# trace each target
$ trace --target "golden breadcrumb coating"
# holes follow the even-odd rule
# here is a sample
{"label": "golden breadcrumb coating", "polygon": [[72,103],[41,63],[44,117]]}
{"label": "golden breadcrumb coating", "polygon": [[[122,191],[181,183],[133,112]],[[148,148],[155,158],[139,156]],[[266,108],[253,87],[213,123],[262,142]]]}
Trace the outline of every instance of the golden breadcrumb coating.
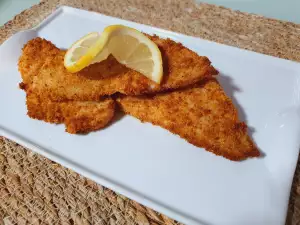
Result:
{"label": "golden breadcrumb coating", "polygon": [[257,157],[261,154],[247,133],[247,128],[246,124],[238,120],[238,114],[232,102],[226,95],[217,81],[212,78],[201,84],[182,90],[178,90],[168,93],[163,93],[152,96],[123,96],[116,99],[124,112],[133,116],[144,122],[148,122],[162,127],[180,136],[196,146],[204,148],[209,151],[222,156],[231,160],[242,160],[251,157]]}
{"label": "golden breadcrumb coating", "polygon": [[[111,56],[106,60],[92,65],[77,73],[69,73],[65,68],[63,63],[65,51],[60,50],[57,53],[57,48],[49,42],[40,38],[33,39],[23,48],[23,54],[32,55],[39,49],[47,48],[47,54],[32,61],[34,64],[39,63],[33,67],[39,67],[43,61],[42,67],[34,75],[29,90],[30,91],[55,101],[76,100],[97,100],[102,96],[107,95],[111,95],[118,92],[129,95],[137,95],[145,93],[153,93],[171,89],[176,89],[180,87],[184,87],[216,74],[218,73],[211,65],[211,63],[207,57],[202,57],[180,44],[168,39],[161,39],[156,36],[149,36],[158,46],[162,54],[164,70],[163,80],[160,86],[139,73],[120,64]],[[24,61],[31,57],[25,56],[20,59],[19,67]],[[24,79],[25,85],[28,79]],[[21,68],[21,72],[25,69]]]}
{"label": "golden breadcrumb coating", "polygon": [[106,126],[113,118],[115,110],[115,103],[113,99],[109,98],[103,100],[98,102],[94,101],[75,101],[57,102],[53,102],[49,100],[41,99],[34,94],[27,94],[26,99],[26,103],[28,112],[27,113],[29,117],[51,123],[64,123],[66,126],[66,131],[69,133],[86,133],[92,131],[98,130]]}
{"label": "golden breadcrumb coating", "polygon": [[22,87],[23,89],[29,84],[32,82],[34,76],[38,74],[46,59],[50,57],[51,58],[57,55],[60,51],[61,50],[57,48],[50,42],[40,38],[36,38],[32,40],[31,40],[24,46],[22,50],[22,54],[19,59],[18,66],[18,68],[21,74],[22,80],[23,78]]}
{"label": "golden breadcrumb coating", "polygon": [[106,126],[113,118],[115,109],[115,102],[110,98],[102,99],[98,101],[76,101],[54,102],[46,98],[44,98],[33,92],[27,91],[32,83],[33,79],[39,72],[47,58],[51,58],[60,53],[60,50],[51,43],[40,38],[37,38],[28,42],[23,49],[23,52],[19,60],[18,67],[22,77],[23,81],[20,85],[20,88],[26,90],[26,102],[28,111],[28,115],[32,118],[42,120],[51,123],[64,123],[66,126],[66,131],[70,133],[84,133],[100,129]]}

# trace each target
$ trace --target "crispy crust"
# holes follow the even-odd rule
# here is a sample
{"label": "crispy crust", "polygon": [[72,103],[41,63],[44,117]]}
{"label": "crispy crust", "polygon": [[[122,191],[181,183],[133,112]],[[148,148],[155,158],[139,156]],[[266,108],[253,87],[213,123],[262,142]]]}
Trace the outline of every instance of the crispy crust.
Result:
{"label": "crispy crust", "polygon": [[19,86],[19,87],[27,92],[26,101],[29,117],[51,123],[64,123],[66,126],[66,131],[70,133],[85,133],[103,128],[111,121],[114,115],[115,107],[115,102],[110,98],[93,102],[74,101],[54,102],[46,98],[31,91],[30,90],[33,81],[43,66],[46,60],[54,57],[62,52],[50,42],[40,38],[35,38],[26,44],[23,49],[23,53],[19,60],[18,67],[23,80]]}
{"label": "crispy crust", "polygon": [[[159,46],[162,53],[164,69],[164,76],[161,85],[158,85],[139,73],[125,67],[120,64],[112,57],[100,63],[96,63],[77,73],[73,74],[69,73],[64,67],[63,62],[65,51],[61,51],[57,52],[57,48],[49,42],[43,39],[37,38],[32,40],[24,47],[22,56],[20,62],[32,60],[36,57],[31,56],[38,49],[47,48],[48,53],[42,56],[37,65],[33,66],[41,69],[33,76],[29,91],[54,101],[77,100],[98,100],[100,96],[113,94],[117,92],[123,93],[129,95],[136,95],[146,93],[154,93],[187,86],[216,74],[218,73],[212,66],[208,58],[200,56],[180,44],[168,39],[161,39],[156,36],[150,38]],[[21,73],[24,69],[21,62],[19,66]],[[39,70],[30,67],[29,70],[35,72]],[[29,79],[24,79],[23,83],[27,84]],[[36,59],[31,63],[36,65]],[[43,61],[42,68],[40,66]]]}
{"label": "crispy crust", "polygon": [[180,136],[196,146],[204,148],[208,151],[212,152],[217,155],[220,155],[231,160],[239,161],[251,157],[258,157],[260,154],[257,148],[247,133],[247,127],[245,123],[239,121],[237,112],[231,100],[227,97],[217,81],[213,78],[203,83],[188,89],[174,91],[170,93],[158,94],[154,96],[143,96],[139,97],[129,96],[118,97],[117,101],[124,112],[133,116],[144,122],[151,122],[152,124],[160,126]]}
{"label": "crispy crust", "polygon": [[[210,64],[209,60],[205,57],[201,57],[181,45],[170,40],[163,40],[155,36],[150,38],[158,45],[162,52],[165,68],[164,79],[160,87],[138,73],[121,65],[112,57],[101,63],[95,64],[76,74],[71,74],[66,71],[63,65],[64,52],[55,47],[52,43],[40,38],[33,39],[27,43],[23,49],[23,53],[19,61],[19,69],[22,75],[23,81],[19,86],[27,92],[27,101],[28,115],[33,118],[52,123],[65,123],[67,133],[84,133],[102,128],[108,124],[114,116],[115,108],[115,101],[109,98],[99,100],[101,95],[119,92],[131,95],[146,93],[154,93],[194,85],[187,88],[167,93],[161,93],[154,96],[144,96],[138,97],[124,96],[117,99],[123,110],[143,121],[152,123],[163,127],[174,133],[179,135],[194,145],[205,148],[209,151],[232,160],[241,160],[246,158],[259,156],[259,152],[247,133],[247,126],[238,120],[237,112],[231,101],[225,94],[216,80],[211,77],[218,73]],[[201,85],[196,84],[199,80],[203,81]]]}
{"label": "crispy crust", "polygon": [[38,74],[46,59],[50,57],[51,58],[58,54],[61,51],[57,48],[50,42],[40,38],[36,38],[32,40],[31,40],[24,46],[22,50],[22,54],[19,59],[18,64],[18,68],[23,80],[21,89],[26,89],[26,85],[30,84],[32,81],[34,76]]}
{"label": "crispy crust", "polygon": [[37,95],[33,94],[28,94],[26,100],[28,112],[29,117],[51,123],[65,123],[67,132],[75,134],[76,133],[85,133],[103,128],[111,121],[114,115],[115,109],[115,102],[110,98],[105,99],[99,102],[90,102],[74,101],[62,102],[58,103],[47,100],[41,100]]}

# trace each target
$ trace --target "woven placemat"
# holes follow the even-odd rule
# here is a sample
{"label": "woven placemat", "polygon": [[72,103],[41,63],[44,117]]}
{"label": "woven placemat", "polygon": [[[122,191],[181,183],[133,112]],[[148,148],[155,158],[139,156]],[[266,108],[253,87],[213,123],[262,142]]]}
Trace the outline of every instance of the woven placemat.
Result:
{"label": "woven placemat", "polygon": [[[3,137],[0,137],[0,224],[154,224],[176,224],[176,222],[163,215],[158,213],[85,178],[72,171],[61,166]],[[233,11],[228,9],[207,4],[196,5],[192,0],[176,0],[170,1],[152,0],[48,0],[36,5],[20,14],[0,28],[0,44],[15,33],[21,30],[31,28],[39,23],[60,5],[66,5],[98,12],[105,14],[159,27],[203,38],[230,45],[296,61],[300,61],[300,25],[266,18],[260,16]],[[300,224],[300,165],[299,161],[294,179],[286,224]]]}

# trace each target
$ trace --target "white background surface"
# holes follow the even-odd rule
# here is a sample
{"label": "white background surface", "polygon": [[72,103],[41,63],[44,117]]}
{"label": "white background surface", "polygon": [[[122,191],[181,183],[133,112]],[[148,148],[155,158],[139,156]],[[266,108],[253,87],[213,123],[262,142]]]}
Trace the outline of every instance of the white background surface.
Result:
{"label": "white background surface", "polygon": [[[206,41],[150,27],[103,16],[99,14],[65,8],[65,11],[54,17],[35,31],[17,34],[0,47],[0,60],[3,64],[0,68],[0,105],[6,105],[0,112],[0,133],[44,155],[49,158],[137,201],[187,224],[204,224],[247,225],[284,224],[292,179],[298,155],[300,130],[299,109],[299,86],[300,66],[296,63]],[[221,74],[219,79],[226,92],[237,104],[241,117],[255,130],[253,138],[266,157],[251,159],[241,162],[233,162],[217,156],[192,145],[163,129],[149,124],[143,124],[130,116],[126,116],[106,129],[86,135],[71,135],[65,132],[63,126],[57,126],[30,119],[26,115],[25,97],[23,92],[18,89],[20,75],[17,70],[17,61],[24,43],[37,35],[47,38],[59,47],[66,48],[84,34],[96,30],[101,31],[106,25],[120,23],[178,41],[202,55],[208,56]],[[82,29],[77,29],[77,24],[81,24]]]}
{"label": "white background surface", "polygon": [[[220,5],[234,9],[246,12],[259,14],[264,16],[293,22],[300,23],[300,0],[202,0],[195,0],[198,2],[205,2]],[[23,10],[39,2],[39,0],[0,0],[0,25],[4,24],[4,23]]]}

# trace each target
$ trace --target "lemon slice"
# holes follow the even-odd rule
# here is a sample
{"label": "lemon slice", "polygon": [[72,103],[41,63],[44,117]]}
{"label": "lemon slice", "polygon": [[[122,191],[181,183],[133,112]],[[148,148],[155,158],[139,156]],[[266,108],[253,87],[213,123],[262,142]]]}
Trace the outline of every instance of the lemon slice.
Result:
{"label": "lemon slice", "polygon": [[[113,25],[105,28],[101,35],[98,33],[92,33],[84,37],[75,43],[68,51],[65,57],[65,67],[71,72],[76,72],[82,69],[92,63],[99,62],[107,58],[109,54],[112,54],[120,63],[125,65],[130,68],[139,72],[155,82],[160,84],[163,74],[163,70],[161,53],[157,45],[142,33],[132,28],[121,25]],[[82,46],[90,46],[86,49],[83,49]]]}
{"label": "lemon slice", "polygon": [[143,34],[135,29],[120,25],[113,25],[106,28],[103,33],[108,33],[109,35],[107,46],[108,50],[120,63],[125,65],[130,68],[139,72],[155,82],[160,84],[163,74],[163,70],[161,53],[159,49],[156,44]]}
{"label": "lemon slice", "polygon": [[96,32],[93,32],[88,34],[77,41],[70,47],[65,55],[64,60],[64,65],[68,71],[74,73],[79,71],[86,67],[97,60],[97,61],[101,61],[107,58],[108,54],[109,55],[107,51],[104,47],[107,41],[102,39],[104,38],[100,38],[100,33]]}

